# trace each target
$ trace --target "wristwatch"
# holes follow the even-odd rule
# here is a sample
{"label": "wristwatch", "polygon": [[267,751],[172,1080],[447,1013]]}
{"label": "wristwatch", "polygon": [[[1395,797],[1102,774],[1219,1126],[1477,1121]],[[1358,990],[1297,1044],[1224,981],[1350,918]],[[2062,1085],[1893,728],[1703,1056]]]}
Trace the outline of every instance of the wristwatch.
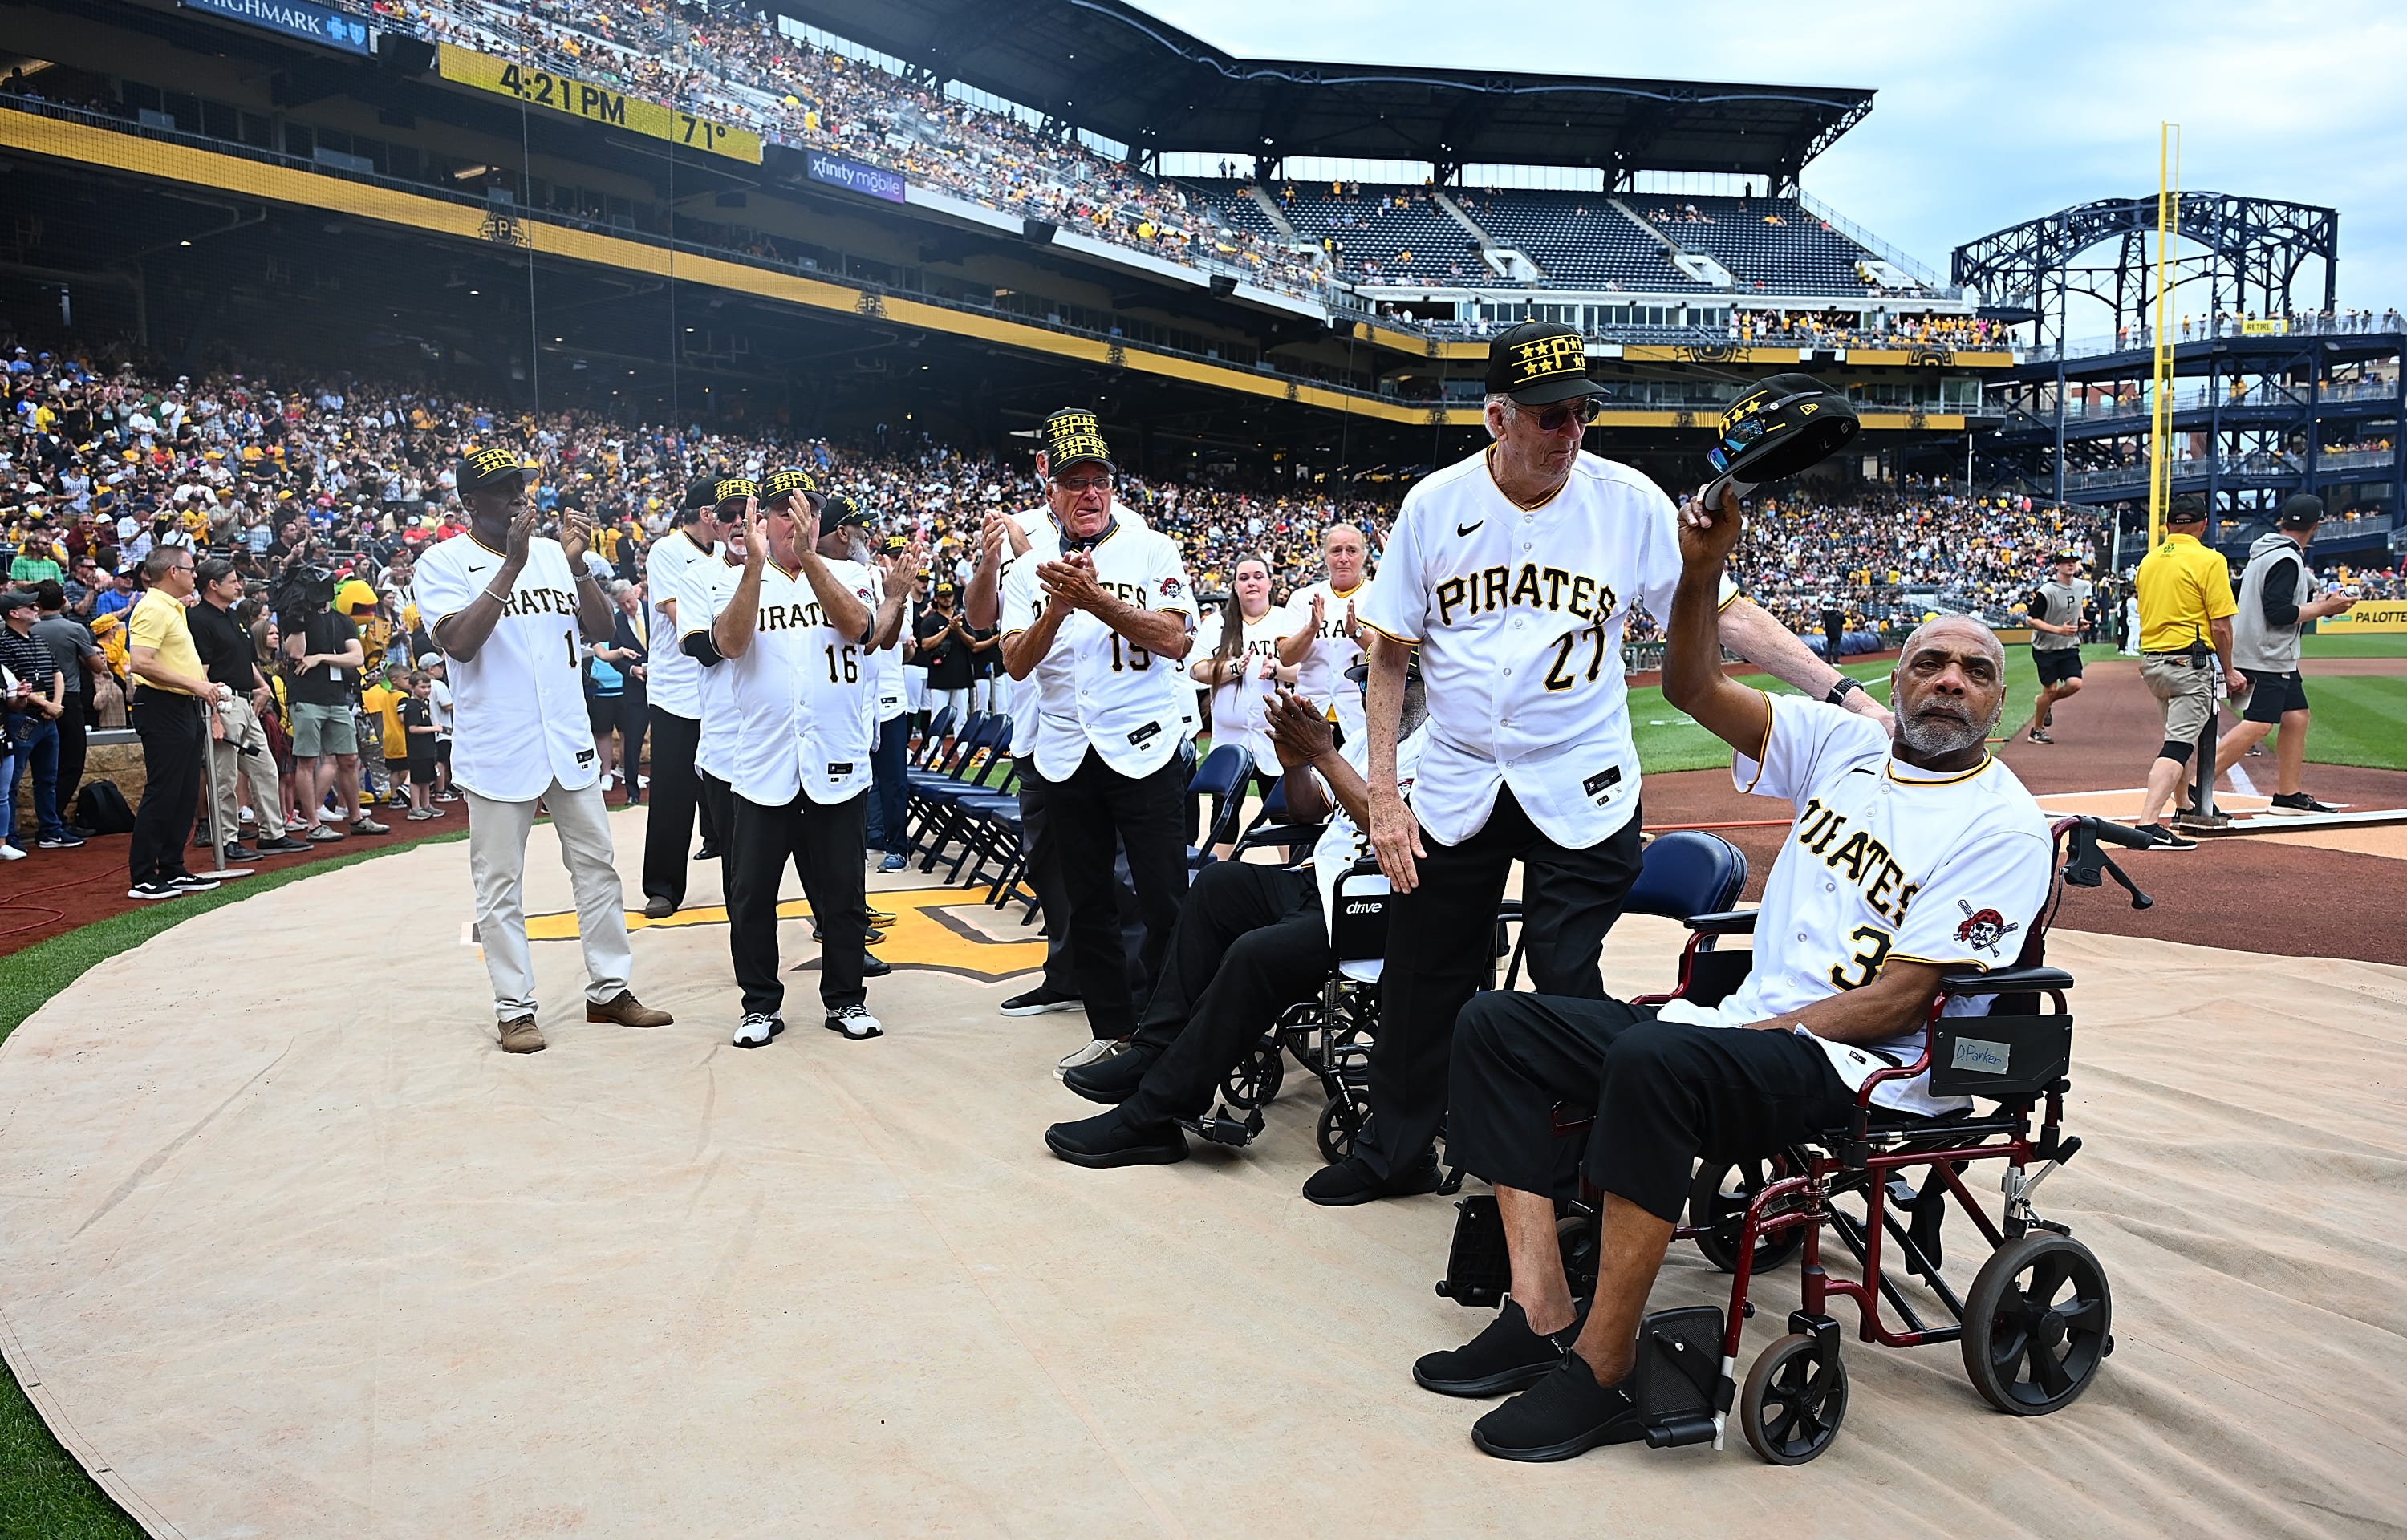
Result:
{"label": "wristwatch", "polygon": [[1848,694],[1865,688],[1859,680],[1848,676],[1842,676],[1826,694],[1825,702],[1834,705],[1843,705]]}

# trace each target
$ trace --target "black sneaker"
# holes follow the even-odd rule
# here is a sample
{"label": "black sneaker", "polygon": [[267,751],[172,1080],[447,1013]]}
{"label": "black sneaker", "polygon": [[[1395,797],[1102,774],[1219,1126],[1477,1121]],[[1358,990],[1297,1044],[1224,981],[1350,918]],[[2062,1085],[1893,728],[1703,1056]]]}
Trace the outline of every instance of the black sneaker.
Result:
{"label": "black sneaker", "polygon": [[1184,1132],[1175,1123],[1154,1128],[1133,1127],[1118,1109],[1085,1120],[1053,1124],[1045,1135],[1047,1145],[1060,1160],[1089,1168],[1110,1168],[1148,1164],[1172,1165],[1187,1158],[1189,1151]]}
{"label": "black sneaker", "polygon": [[45,850],[70,849],[81,847],[86,841],[81,838],[71,834],[38,839],[37,848]]}
{"label": "black sneaker", "polygon": [[1424,1152],[1420,1159],[1398,1176],[1384,1178],[1378,1175],[1360,1154],[1316,1172],[1303,1185],[1303,1196],[1319,1206],[1353,1206],[1392,1196],[1417,1195],[1435,1192],[1442,1180],[1433,1151]]}
{"label": "black sneaker", "polygon": [[1160,1051],[1133,1044],[1125,1052],[1066,1070],[1061,1077],[1065,1086],[1085,1099],[1107,1106],[1116,1106],[1133,1095],[1147,1071],[1160,1057]]}
{"label": "black sneaker", "polygon": [[2042,728],[2035,728],[2029,730],[2027,737],[2030,742],[2036,744],[2053,744],[2054,741],[2050,735]]}
{"label": "black sneaker", "polygon": [[274,839],[263,841],[255,848],[258,855],[277,855],[306,852],[309,847],[306,842],[288,836],[279,836]]}
{"label": "black sneaker", "polygon": [[2160,823],[2134,826],[2135,832],[2149,837],[2152,848],[2162,850],[2189,850],[2197,848],[2197,841],[2176,832],[2168,826]]}
{"label": "black sneaker", "polygon": [[1508,1297],[1497,1318],[1470,1342],[1459,1349],[1428,1354],[1415,1362],[1414,1380],[1424,1389],[1450,1396],[1483,1397],[1520,1391],[1532,1386],[1557,1367],[1578,1333],[1580,1321],[1555,1335],[1541,1335],[1531,1328],[1519,1305]]}
{"label": "black sneaker", "polygon": [[152,900],[168,899],[186,896],[187,890],[164,882],[148,881],[135,883],[128,890],[129,898],[140,900]]}
{"label": "black sneaker", "polygon": [[1009,1017],[1027,1017],[1051,1012],[1083,1010],[1083,998],[1076,995],[1055,991],[1040,984],[1037,988],[1005,999],[1001,1004],[999,1012]]}
{"label": "black sneaker", "polygon": [[166,880],[168,885],[184,892],[204,892],[215,890],[221,884],[215,878],[188,872],[183,872]]}
{"label": "black sneaker", "polygon": [[1600,1386],[1585,1361],[1567,1351],[1550,1370],[1519,1394],[1475,1421],[1472,1440],[1482,1452],[1498,1458],[1527,1462],[1549,1462],[1572,1458],[1602,1445],[1634,1441],[1644,1436],[1645,1424],[1624,1383],[1608,1388]]}
{"label": "black sneaker", "polygon": [[237,865],[256,860],[259,853],[236,843],[229,843],[222,847],[223,859],[227,865]]}
{"label": "black sneaker", "polygon": [[2334,806],[2323,803],[2301,792],[2287,794],[2277,794],[2271,798],[2270,812],[2284,816],[2337,813],[2342,810]]}

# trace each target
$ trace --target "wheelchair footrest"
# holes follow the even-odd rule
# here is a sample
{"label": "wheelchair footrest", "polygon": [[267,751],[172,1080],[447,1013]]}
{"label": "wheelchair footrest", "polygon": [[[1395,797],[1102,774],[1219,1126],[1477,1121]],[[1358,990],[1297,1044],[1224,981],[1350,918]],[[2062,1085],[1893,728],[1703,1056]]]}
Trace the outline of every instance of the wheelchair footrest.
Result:
{"label": "wheelchair footrest", "polygon": [[1645,1424],[1646,1444],[1657,1448],[1721,1441],[1724,1418],[1735,1399],[1735,1381],[1723,1359],[1724,1314],[1716,1307],[1692,1307],[1652,1312],[1640,1324],[1631,1393]]}
{"label": "wheelchair footrest", "polygon": [[1483,1194],[1461,1199],[1456,1204],[1459,1213],[1445,1278],[1434,1286],[1438,1295],[1469,1307],[1493,1307],[1503,1300],[1510,1287],[1510,1264],[1503,1226],[1494,1196]]}
{"label": "wheelchair footrest", "polygon": [[1217,1114],[1177,1120],[1181,1126],[1208,1141],[1235,1148],[1244,1148],[1261,1133],[1264,1123],[1260,1109],[1254,1109],[1243,1121],[1236,1117],[1222,1104]]}

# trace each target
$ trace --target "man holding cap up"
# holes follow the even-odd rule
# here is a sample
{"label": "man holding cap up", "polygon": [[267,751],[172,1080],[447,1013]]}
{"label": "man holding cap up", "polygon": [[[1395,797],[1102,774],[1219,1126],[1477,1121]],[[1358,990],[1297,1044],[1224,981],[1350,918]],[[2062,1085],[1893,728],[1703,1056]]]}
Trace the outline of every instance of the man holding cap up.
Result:
{"label": "man holding cap up", "polygon": [[[1588,378],[1582,336],[1569,326],[1532,321],[1505,331],[1490,346],[1485,411],[1489,447],[1419,482],[1406,497],[1358,617],[1371,636],[1367,711],[1371,843],[1393,886],[1379,1037],[1369,1062],[1370,1123],[1348,1160],[1317,1173],[1303,1190],[1313,1202],[1340,1206],[1435,1189],[1432,1141],[1446,1110],[1448,1054],[1458,1011],[1492,975],[1491,927],[1514,861],[1522,862],[1526,952],[1540,992],[1602,998],[1601,944],[1640,868],[1639,762],[1631,736],[1619,643],[1634,604],[1665,620],[1682,572],[1675,505],[1644,475],[1580,449],[1604,391]],[[1723,643],[1801,690],[1885,720],[1887,713],[1768,614],[1725,586],[1717,621]],[[1429,731],[1409,808],[1398,788],[1397,739],[1406,671],[1416,647],[1426,688]]]}
{"label": "man holding cap up", "polygon": [[[698,568],[717,557],[723,515],[740,520],[754,484],[742,478],[705,476],[689,487],[674,528],[656,543],[645,559],[648,629],[647,702],[652,801],[647,823],[643,880],[646,917],[662,919],[677,911],[685,895],[699,791],[696,758],[704,714],[700,666],[679,649],[681,602],[691,604],[688,581]],[[702,829],[705,849],[717,841],[707,803],[702,802]],[[707,611],[693,623],[707,622]]]}
{"label": "man holding cap up", "polygon": [[470,529],[429,549],[415,568],[413,599],[437,646],[452,661],[455,711],[452,774],[470,810],[470,866],[477,895],[477,932],[492,982],[501,1044],[506,1053],[533,1053],[548,1046],[538,1025],[522,901],[524,849],[539,803],[549,813],[575,894],[587,984],[586,1020],[639,1027],[669,1024],[669,1013],[642,1006],[627,986],[632,959],[595,754],[584,713],[578,638],[604,642],[612,632],[612,607],[583,558],[591,532],[580,516],[569,516],[557,541],[534,535],[536,510],[525,494],[525,475],[512,450],[487,447],[463,459],[456,478]]}

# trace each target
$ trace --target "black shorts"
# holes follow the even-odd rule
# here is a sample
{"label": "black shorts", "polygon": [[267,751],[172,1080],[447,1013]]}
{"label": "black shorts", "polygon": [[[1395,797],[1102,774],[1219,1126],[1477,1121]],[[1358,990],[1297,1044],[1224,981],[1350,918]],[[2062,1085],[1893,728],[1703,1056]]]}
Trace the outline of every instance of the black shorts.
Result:
{"label": "black shorts", "polygon": [[2309,705],[2300,672],[2275,672],[2243,670],[2243,674],[2251,686],[2243,719],[2249,722],[2277,726],[2285,713],[2309,711]]}
{"label": "black shorts", "polygon": [[2070,679],[2079,679],[2083,672],[2082,656],[2079,647],[2044,650],[2033,647],[2032,657],[2041,688],[2047,688]]}
{"label": "black shorts", "polygon": [[435,760],[430,754],[422,756],[414,756],[406,761],[407,774],[414,784],[431,784],[435,776]]}

